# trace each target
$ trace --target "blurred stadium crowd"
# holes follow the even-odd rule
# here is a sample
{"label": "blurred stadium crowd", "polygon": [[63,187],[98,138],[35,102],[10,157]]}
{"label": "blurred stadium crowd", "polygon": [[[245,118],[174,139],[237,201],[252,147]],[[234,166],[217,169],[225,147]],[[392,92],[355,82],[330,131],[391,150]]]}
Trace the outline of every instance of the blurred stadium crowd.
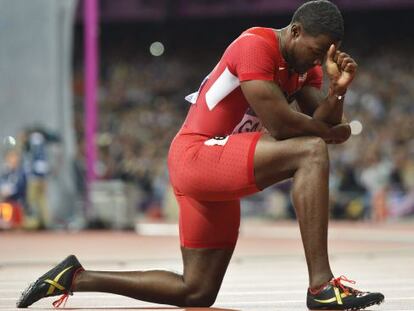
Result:
{"label": "blurred stadium crowd", "polygon": [[[134,32],[125,34],[127,27],[116,30],[113,35],[100,43],[102,51],[99,96],[98,161],[95,169],[100,180],[121,180],[125,188],[128,208],[139,217],[172,220],[176,219],[175,204],[170,194],[166,161],[169,144],[183,121],[188,107],[183,97],[194,91],[207,73],[213,68],[225,44],[191,44],[184,36],[166,47],[166,53],[159,57],[151,56],[142,42],[134,39]],[[344,48],[354,56],[359,64],[359,74],[346,95],[345,109],[348,120],[358,120],[363,126],[360,135],[354,135],[344,145],[330,146],[331,174],[330,184],[332,217],[338,219],[385,221],[414,215],[414,63],[412,59],[414,48],[409,42],[384,31],[373,36],[354,27],[347,35],[347,40]],[[51,227],[46,211],[47,205],[40,189],[45,189],[50,172],[47,157],[48,144],[57,140],[47,139],[42,131],[26,131],[19,148],[15,148],[6,154],[1,173],[0,185],[2,201],[18,202],[24,206],[27,214],[36,219],[35,227]],[[293,218],[294,214],[289,199],[289,180],[244,200],[243,216],[279,219]],[[85,194],[85,173],[83,93],[83,67],[78,50],[75,54],[74,87],[75,125],[78,149],[74,165],[78,196],[82,199]],[[109,25],[103,31],[112,30]],[[227,43],[233,38],[225,38]]]}

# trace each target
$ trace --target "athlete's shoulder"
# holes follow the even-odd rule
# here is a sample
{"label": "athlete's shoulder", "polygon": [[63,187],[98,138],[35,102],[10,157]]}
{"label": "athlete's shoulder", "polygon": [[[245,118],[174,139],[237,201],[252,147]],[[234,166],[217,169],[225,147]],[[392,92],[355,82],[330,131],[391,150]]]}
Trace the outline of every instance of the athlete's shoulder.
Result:
{"label": "athlete's shoulder", "polygon": [[280,58],[279,55],[280,55],[277,42],[276,31],[270,28],[258,27],[254,27],[246,30],[232,43],[226,51],[223,58],[224,58],[229,69],[233,73],[238,77],[240,81],[251,80],[273,80],[276,68]]}
{"label": "athlete's shoulder", "polygon": [[275,30],[271,28],[261,27],[253,27],[244,31],[240,36],[240,37],[244,37],[251,38],[254,40],[253,38],[257,39],[259,38],[263,40],[272,46],[275,46],[277,37],[276,36]]}
{"label": "athlete's shoulder", "polygon": [[252,27],[247,29],[242,33],[247,33],[261,35],[266,35],[266,34],[274,32],[274,29],[266,27]]}

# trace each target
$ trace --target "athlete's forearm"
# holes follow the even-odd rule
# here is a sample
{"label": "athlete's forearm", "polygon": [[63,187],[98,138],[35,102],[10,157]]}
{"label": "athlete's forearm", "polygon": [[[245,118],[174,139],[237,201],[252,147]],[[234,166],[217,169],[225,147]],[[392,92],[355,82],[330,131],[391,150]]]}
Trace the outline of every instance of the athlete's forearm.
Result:
{"label": "athlete's forearm", "polygon": [[277,133],[271,133],[271,135],[280,140],[294,137],[305,136],[317,136],[327,140],[330,135],[330,126],[324,122],[308,116],[302,113],[292,111],[292,114],[286,119],[282,126],[277,128]]}
{"label": "athlete's forearm", "polygon": [[313,114],[313,118],[328,123],[332,125],[336,125],[342,122],[343,114],[344,93],[341,95],[330,89],[329,93],[325,98],[322,103],[320,103],[316,109]]}
{"label": "athlete's forearm", "polygon": [[252,80],[241,83],[241,86],[244,94],[251,107],[259,117],[264,126],[273,137],[279,140],[301,136],[317,136],[326,139],[329,137],[330,125],[322,121],[318,120],[300,112],[294,111],[290,108],[283,93],[275,83],[267,81]]}

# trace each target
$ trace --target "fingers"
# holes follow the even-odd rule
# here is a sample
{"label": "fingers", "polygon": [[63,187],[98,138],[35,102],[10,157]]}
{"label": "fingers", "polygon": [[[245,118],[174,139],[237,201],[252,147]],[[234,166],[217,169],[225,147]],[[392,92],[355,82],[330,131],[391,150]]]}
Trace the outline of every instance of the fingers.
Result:
{"label": "fingers", "polygon": [[333,58],[333,59],[338,66],[338,68],[341,70],[339,71],[355,72],[357,68],[357,64],[356,64],[355,60],[346,53],[337,50]]}
{"label": "fingers", "polygon": [[327,54],[327,58],[328,60],[332,60],[335,61],[334,58],[334,57],[336,54],[336,48],[334,44],[331,44],[330,48],[328,50]]}
{"label": "fingers", "polygon": [[353,61],[346,64],[346,65],[344,69],[344,71],[351,73],[355,73],[357,70],[358,65]]}
{"label": "fingers", "polygon": [[333,60],[337,63],[339,56],[341,53],[339,50],[336,50],[335,54],[333,58]]}
{"label": "fingers", "polygon": [[336,62],[338,66],[341,70],[344,70],[345,66],[349,63],[350,60],[352,60],[349,55],[343,52],[339,53],[339,54]]}

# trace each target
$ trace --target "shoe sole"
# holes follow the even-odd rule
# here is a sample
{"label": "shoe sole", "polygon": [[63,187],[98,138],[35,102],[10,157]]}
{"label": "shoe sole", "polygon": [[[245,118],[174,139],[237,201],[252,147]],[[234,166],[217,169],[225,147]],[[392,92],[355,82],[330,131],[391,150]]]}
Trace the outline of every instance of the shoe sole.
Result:
{"label": "shoe sole", "polygon": [[34,290],[39,286],[41,286],[42,285],[37,283],[39,283],[39,280],[37,280],[33,283],[29,284],[29,285],[22,293],[20,298],[16,304],[17,308],[26,308],[35,302],[39,300],[44,297],[39,297],[38,299],[34,301],[29,304],[26,303],[22,305],[21,304],[31,296],[34,295]]}
{"label": "shoe sole", "polygon": [[330,308],[326,309],[307,309],[310,311],[327,310],[335,310],[350,311],[354,311],[361,310],[374,305],[379,305],[384,302],[384,299],[381,299],[383,300],[372,302],[371,303],[358,307],[354,307],[346,309],[334,309]]}
{"label": "shoe sole", "polygon": [[344,310],[347,311],[352,311],[364,309],[371,306],[375,305],[379,305],[384,302],[384,299],[382,299],[382,300],[370,303],[364,306],[357,308],[357,307],[346,309]]}

